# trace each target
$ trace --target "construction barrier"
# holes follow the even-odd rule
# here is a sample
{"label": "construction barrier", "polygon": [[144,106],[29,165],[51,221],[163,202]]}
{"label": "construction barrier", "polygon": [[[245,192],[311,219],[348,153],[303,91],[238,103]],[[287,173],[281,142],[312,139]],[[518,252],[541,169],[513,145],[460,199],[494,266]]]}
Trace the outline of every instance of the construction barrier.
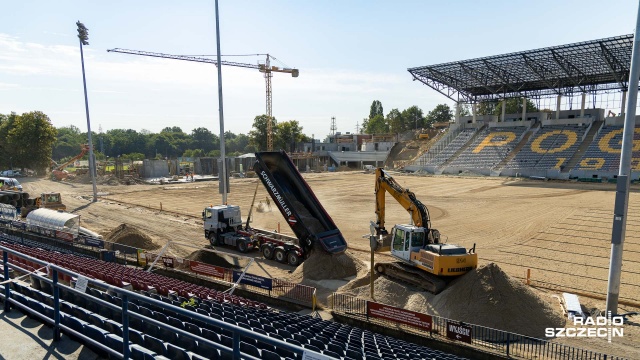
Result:
{"label": "construction barrier", "polygon": [[466,343],[472,346],[485,349],[511,357],[542,360],[589,359],[600,360],[625,360],[624,358],[544,340],[473,324],[465,323],[442,317],[420,313],[370,301],[346,294],[332,293],[332,309],[335,313],[370,323],[396,327],[416,335],[427,337]]}

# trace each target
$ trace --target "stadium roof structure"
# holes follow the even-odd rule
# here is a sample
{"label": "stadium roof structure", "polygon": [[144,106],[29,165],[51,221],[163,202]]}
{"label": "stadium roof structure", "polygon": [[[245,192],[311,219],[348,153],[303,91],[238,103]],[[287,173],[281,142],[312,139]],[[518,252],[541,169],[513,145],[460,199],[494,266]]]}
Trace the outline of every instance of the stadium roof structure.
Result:
{"label": "stadium roof structure", "polygon": [[493,101],[505,98],[518,97],[539,98],[578,93],[596,93],[627,89],[634,35],[630,34],[620,36],[506,54],[420,67],[408,68],[414,79],[418,80],[453,100],[463,102]]}

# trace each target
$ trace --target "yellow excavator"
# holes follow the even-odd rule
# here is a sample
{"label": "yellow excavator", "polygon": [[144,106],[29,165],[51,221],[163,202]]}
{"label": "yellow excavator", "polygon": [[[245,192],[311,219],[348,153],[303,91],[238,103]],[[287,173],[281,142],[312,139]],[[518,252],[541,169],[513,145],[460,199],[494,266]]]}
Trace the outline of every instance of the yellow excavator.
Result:
{"label": "yellow excavator", "polygon": [[[466,273],[477,267],[477,255],[475,251],[475,245],[467,251],[465,247],[441,242],[439,231],[432,228],[427,207],[417,199],[414,193],[402,187],[385,171],[381,168],[377,168],[375,184],[377,222],[371,224],[380,239],[377,244],[376,252],[390,252],[392,256],[398,260],[393,262],[379,262],[374,265],[376,272],[424,289],[435,294],[439,293],[446,287],[448,280]],[[393,227],[390,233],[385,228],[385,193],[390,194],[398,203],[408,211],[411,216],[412,224],[398,224]]]}

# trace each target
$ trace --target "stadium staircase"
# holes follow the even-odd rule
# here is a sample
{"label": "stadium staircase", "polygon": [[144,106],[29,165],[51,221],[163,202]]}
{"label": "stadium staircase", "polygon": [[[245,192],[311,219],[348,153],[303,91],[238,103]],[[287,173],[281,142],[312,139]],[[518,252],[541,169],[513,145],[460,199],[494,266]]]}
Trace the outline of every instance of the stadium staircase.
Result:
{"label": "stadium staircase", "polygon": [[519,153],[522,148],[528,143],[530,137],[538,131],[540,127],[540,123],[538,122],[526,132],[519,143],[516,146],[511,153],[504,158],[494,169],[500,170]]}
{"label": "stadium staircase", "polygon": [[461,147],[443,164],[439,167],[437,172],[435,173],[438,174],[442,174],[442,170],[448,166],[461,154],[470,146],[474,143],[475,139],[481,134],[484,129],[488,127],[486,124],[479,128],[473,136]]}
{"label": "stadium staircase", "polygon": [[584,154],[587,150],[595,138],[599,130],[602,128],[604,121],[600,120],[601,121],[594,121],[589,131],[585,137],[584,140],[563,169],[562,172],[567,173],[577,165],[577,164],[582,158]]}

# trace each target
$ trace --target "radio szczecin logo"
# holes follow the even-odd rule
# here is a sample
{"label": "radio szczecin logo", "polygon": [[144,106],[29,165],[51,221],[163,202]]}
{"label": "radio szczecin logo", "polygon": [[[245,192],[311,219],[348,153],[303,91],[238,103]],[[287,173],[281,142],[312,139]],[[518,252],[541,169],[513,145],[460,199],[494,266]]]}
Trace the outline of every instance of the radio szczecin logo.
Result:
{"label": "radio szczecin logo", "polygon": [[623,318],[618,316],[614,317],[611,316],[611,312],[607,312],[607,316],[587,317],[589,318],[579,317],[573,317],[573,327],[561,328],[545,328],[545,337],[577,337],[600,338],[606,338],[610,344],[613,337],[623,337]]}

